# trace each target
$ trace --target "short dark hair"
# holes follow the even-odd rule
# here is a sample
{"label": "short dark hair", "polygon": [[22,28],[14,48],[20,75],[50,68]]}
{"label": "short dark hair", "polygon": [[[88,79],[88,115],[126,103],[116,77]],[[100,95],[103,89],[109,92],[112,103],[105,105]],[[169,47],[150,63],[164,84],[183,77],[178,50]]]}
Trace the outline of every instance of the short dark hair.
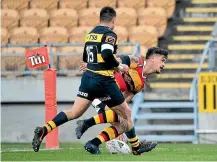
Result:
{"label": "short dark hair", "polygon": [[114,8],[110,7],[103,7],[100,12],[100,22],[111,22],[114,17],[116,17],[116,12]]}
{"label": "short dark hair", "polygon": [[162,48],[156,47],[151,47],[153,48],[149,48],[146,54],[146,59],[149,59],[152,55],[156,54],[165,56],[166,59],[168,56],[168,50]]}

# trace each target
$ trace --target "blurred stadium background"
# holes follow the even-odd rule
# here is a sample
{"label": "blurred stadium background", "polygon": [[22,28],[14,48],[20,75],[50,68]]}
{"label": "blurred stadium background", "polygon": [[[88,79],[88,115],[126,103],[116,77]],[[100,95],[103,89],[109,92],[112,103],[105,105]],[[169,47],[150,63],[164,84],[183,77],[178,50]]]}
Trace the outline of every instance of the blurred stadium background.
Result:
{"label": "blurred stadium background", "polygon": [[[140,138],[161,142],[208,143],[217,144],[217,138],[217,50],[216,40],[217,36],[217,0],[93,0],[1,0],[1,7],[1,104],[1,142],[31,142],[35,126],[44,124],[45,116],[43,70],[47,67],[29,71],[24,56],[24,51],[47,45],[53,68],[57,68],[57,91],[58,111],[71,107],[79,86],[81,73],[77,69],[82,60],[82,55],[84,35],[98,23],[99,8],[106,6],[111,6],[117,8],[117,25],[116,30],[120,46],[117,54],[132,54],[145,56],[147,49],[151,47],[156,46],[168,49],[170,54],[164,72],[159,75],[150,76],[144,92],[137,95],[131,105],[133,112],[132,116],[136,125],[136,130]],[[74,134],[74,120],[59,128],[59,136],[60,142],[78,142]],[[87,141],[88,137],[93,137],[101,130],[102,126],[98,126],[87,132],[82,140]],[[86,118],[96,113],[91,107],[82,118]],[[199,74],[203,72],[207,74]]]}

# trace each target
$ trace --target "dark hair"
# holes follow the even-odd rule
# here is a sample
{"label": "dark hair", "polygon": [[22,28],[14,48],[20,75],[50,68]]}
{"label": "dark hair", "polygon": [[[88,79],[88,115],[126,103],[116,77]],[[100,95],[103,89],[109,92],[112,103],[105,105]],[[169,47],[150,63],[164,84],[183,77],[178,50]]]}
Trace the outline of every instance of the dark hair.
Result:
{"label": "dark hair", "polygon": [[111,22],[114,17],[116,17],[116,12],[114,8],[110,7],[103,7],[100,12],[100,22]]}
{"label": "dark hair", "polygon": [[166,59],[168,55],[168,50],[162,48],[156,47],[151,47],[153,48],[149,48],[146,54],[146,59],[149,59],[152,55],[156,54],[160,55],[164,55]]}

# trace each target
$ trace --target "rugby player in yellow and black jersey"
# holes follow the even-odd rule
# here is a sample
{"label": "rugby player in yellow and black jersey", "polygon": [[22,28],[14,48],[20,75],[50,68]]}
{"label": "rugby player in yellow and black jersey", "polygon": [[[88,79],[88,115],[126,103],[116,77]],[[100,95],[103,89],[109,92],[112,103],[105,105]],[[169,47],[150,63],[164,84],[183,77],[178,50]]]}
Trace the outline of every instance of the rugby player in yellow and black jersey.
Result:
{"label": "rugby player in yellow and black jersey", "polygon": [[[134,154],[137,155],[147,151],[151,146],[144,145],[140,143],[136,135],[133,122],[131,118],[131,114],[130,109],[123,96],[114,79],[113,73],[115,68],[123,72],[128,72],[128,66],[124,64],[119,63],[115,58],[117,47],[116,48],[117,39],[117,35],[112,31],[115,26],[116,12],[113,8],[109,7],[103,7],[100,12],[100,24],[97,26],[86,36],[83,57],[83,61],[87,63],[87,71],[83,73],[78,93],[73,105],[71,109],[62,111],[50,121],[41,127],[36,127],[34,133],[34,137],[32,143],[33,151],[38,152],[42,141],[44,137],[54,129],[59,126],[71,120],[78,118],[87,110],[91,103],[95,98],[102,98],[102,101],[112,109],[116,113],[119,115],[119,121],[121,124],[121,129],[119,129],[114,126],[109,127],[104,130],[110,138],[106,140],[110,140],[117,137],[124,132],[126,132],[126,134],[129,139],[133,139],[132,149],[134,150]],[[84,148],[89,152],[95,154],[100,154],[99,146],[100,141],[94,140],[96,141],[90,141],[86,143]]]}

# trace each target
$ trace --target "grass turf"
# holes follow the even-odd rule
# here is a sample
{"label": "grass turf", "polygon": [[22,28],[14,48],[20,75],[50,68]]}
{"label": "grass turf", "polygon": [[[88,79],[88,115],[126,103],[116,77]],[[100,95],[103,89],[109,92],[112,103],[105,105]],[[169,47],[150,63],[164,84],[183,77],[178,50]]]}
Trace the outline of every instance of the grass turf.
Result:
{"label": "grass turf", "polygon": [[[60,150],[42,150],[36,153],[32,151],[31,144],[19,143],[1,143],[1,153],[3,161],[217,161],[217,145],[199,144],[158,144],[156,148],[150,152],[145,153],[141,156],[127,155],[115,155],[108,152],[104,146],[101,147],[101,155],[92,155],[83,150],[83,144],[75,143],[60,143]],[[41,148],[45,148],[43,144]]]}

